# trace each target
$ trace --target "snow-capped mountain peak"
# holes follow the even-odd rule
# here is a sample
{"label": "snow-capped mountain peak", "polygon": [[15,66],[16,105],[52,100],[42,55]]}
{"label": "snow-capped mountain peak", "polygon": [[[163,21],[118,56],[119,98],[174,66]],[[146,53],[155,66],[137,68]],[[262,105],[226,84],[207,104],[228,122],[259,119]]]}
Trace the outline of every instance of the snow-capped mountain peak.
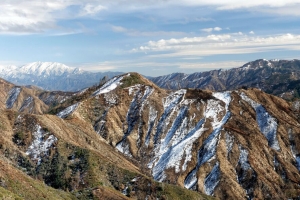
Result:
{"label": "snow-capped mountain peak", "polygon": [[63,64],[55,62],[33,62],[20,67],[20,71],[21,71],[26,74],[32,74],[40,76],[42,75],[44,76],[48,76],[52,75],[59,76],[63,75],[65,73],[75,73],[77,74],[83,72],[83,70],[75,68],[73,68]]}
{"label": "snow-capped mountain peak", "polygon": [[33,84],[41,88],[48,90],[77,91],[95,84],[98,84],[101,79],[105,76],[110,78],[114,76],[122,74],[121,72],[101,72],[95,73],[83,70],[79,68],[70,67],[64,64],[55,62],[33,62],[28,64],[20,66],[0,66],[0,77],[13,83],[19,85],[31,85]]}

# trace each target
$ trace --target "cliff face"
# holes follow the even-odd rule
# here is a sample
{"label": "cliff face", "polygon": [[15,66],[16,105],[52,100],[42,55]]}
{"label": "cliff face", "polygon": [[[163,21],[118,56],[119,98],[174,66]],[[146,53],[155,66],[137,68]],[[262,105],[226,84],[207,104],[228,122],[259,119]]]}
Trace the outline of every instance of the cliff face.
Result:
{"label": "cliff face", "polygon": [[109,143],[129,158],[137,160],[143,170],[150,173],[155,180],[175,184],[188,189],[197,191],[223,199],[229,198],[236,199],[271,198],[275,199],[294,198],[299,195],[299,165],[298,161],[300,125],[297,120],[296,112],[289,103],[280,98],[265,93],[257,89],[240,90],[221,92],[213,92],[194,89],[182,89],[174,92],[170,92],[159,88],[147,80],[136,74],[128,74],[111,81],[98,90],[89,98],[58,114],[67,120],[75,118],[91,124],[96,132],[100,135]]}

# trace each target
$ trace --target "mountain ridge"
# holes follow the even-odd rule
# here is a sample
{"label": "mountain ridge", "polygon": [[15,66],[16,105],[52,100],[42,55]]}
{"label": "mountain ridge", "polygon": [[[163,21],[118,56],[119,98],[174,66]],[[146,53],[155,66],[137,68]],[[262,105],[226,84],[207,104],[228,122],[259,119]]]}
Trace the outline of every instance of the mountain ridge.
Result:
{"label": "mountain ridge", "polygon": [[298,159],[299,145],[298,145],[300,126],[296,113],[300,110],[294,110],[291,104],[278,97],[267,94],[256,88],[219,92],[213,92],[208,90],[190,89],[182,89],[175,91],[169,91],[156,87],[139,74],[131,73],[116,77],[99,88],[80,101],[73,104],[56,114],[66,120],[76,119],[85,121],[93,126],[95,131],[110,144],[130,159],[136,159],[143,170],[151,174],[155,180],[170,183],[222,199],[262,199],[270,197],[274,199],[295,198],[300,191],[297,184],[300,180]]}
{"label": "mountain ridge", "polygon": [[53,62],[35,62],[20,66],[0,66],[0,77],[1,77],[15,84],[20,85],[35,85],[43,89],[47,90],[51,90],[58,91],[56,90],[69,91],[78,91],[82,89],[99,83],[102,78],[106,76],[109,78],[121,74],[121,72],[95,72],[84,71],[83,69],[70,67],[61,63]]}
{"label": "mountain ridge", "polygon": [[155,83],[160,87],[168,89],[194,88],[203,89],[207,89],[215,91],[234,90],[243,87],[252,87],[259,88],[268,93],[279,96],[287,100],[291,100],[300,97],[300,61],[296,59],[292,60],[280,60],[274,59],[272,60],[260,59],[258,60],[249,62],[240,67],[226,70],[221,69],[202,72],[197,72],[192,74],[176,73],[164,76],[156,77],[150,77],[149,79]]}
{"label": "mountain ridge", "polygon": [[[50,110],[47,114],[31,115],[26,109],[21,113],[17,106],[21,104],[14,100],[11,108],[1,109],[0,129],[3,131],[0,150],[6,159],[25,170],[28,175],[38,177],[51,187],[68,190],[73,194],[92,195],[96,197],[102,189],[112,189],[118,194],[122,193],[135,199],[177,199],[199,199],[203,198],[234,199],[294,199],[300,196],[300,138],[299,107],[278,97],[265,93],[259,89],[251,88],[242,88],[230,91],[217,92],[208,90],[192,89],[166,90],[159,87],[138,73],[131,72],[117,76],[92,87],[73,94],[66,99],[50,106]],[[3,99],[9,100],[17,92],[19,97],[24,88],[18,91],[14,85],[4,86]],[[38,92],[38,96],[48,99],[49,92],[43,95]]]}

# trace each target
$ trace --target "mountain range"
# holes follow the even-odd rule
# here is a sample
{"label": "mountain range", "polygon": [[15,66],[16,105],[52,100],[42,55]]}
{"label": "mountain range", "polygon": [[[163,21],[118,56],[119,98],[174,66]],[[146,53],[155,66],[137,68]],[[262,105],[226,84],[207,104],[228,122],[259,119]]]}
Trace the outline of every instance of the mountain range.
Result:
{"label": "mountain range", "polygon": [[199,199],[296,199],[300,197],[300,144],[299,105],[254,88],[243,88],[219,92],[190,88],[171,90],[163,89],[141,75],[136,73],[127,73],[115,77],[105,82],[75,93],[49,92],[34,88],[16,86],[4,80],[0,81],[1,100],[0,131],[0,189],[6,197],[15,197],[27,199]]}
{"label": "mountain range", "polygon": [[117,75],[122,74],[119,72],[100,72],[94,73],[83,70],[79,68],[72,68],[60,63],[50,62],[34,62],[21,66],[0,66],[0,77],[13,83],[17,85],[34,85],[39,87],[45,90],[78,91],[84,88],[86,88],[99,83],[102,78],[105,77],[110,78]]}
{"label": "mountain range", "polygon": [[162,88],[171,89],[192,88],[207,89],[215,91],[234,90],[243,87],[253,87],[258,88],[270,94],[279,96],[287,100],[291,100],[300,97],[300,60],[272,60],[260,59],[245,64],[242,67],[223,70],[222,69],[190,74],[178,73],[174,73],[169,75],[157,77],[150,77],[151,82],[152,81]]}
{"label": "mountain range", "polygon": [[[225,70],[220,69],[190,74],[178,73],[174,73],[169,75],[156,77],[146,77],[162,88],[176,90],[186,88],[208,89],[214,91],[234,90],[244,87],[253,87],[258,88],[267,93],[282,97],[287,100],[294,100],[300,97],[300,60],[272,60],[260,59],[245,64],[242,67]],[[99,84],[103,78],[106,80],[114,76],[122,74],[121,72],[115,72],[93,73],[77,68],[72,68],[60,63],[40,62],[35,62],[20,67],[12,66],[0,67],[0,77],[18,85],[34,85],[44,90],[63,91],[78,91],[84,88]]]}

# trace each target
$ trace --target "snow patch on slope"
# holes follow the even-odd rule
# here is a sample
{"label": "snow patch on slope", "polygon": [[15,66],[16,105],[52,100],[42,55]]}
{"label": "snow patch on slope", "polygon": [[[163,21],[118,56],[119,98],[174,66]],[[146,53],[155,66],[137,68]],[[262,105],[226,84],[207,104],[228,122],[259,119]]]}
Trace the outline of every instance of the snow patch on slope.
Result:
{"label": "snow patch on slope", "polygon": [[154,163],[154,165],[153,169],[152,167],[153,163],[149,163],[147,167],[152,168],[152,173],[152,174],[155,180],[163,181],[164,177],[165,177],[164,172],[164,170],[169,169],[167,168],[175,167],[175,171],[176,173],[180,172],[180,168],[183,157],[186,156],[185,159],[184,163],[182,166],[181,170],[184,171],[186,170],[188,161],[190,161],[192,157],[192,148],[193,144],[202,134],[206,129],[203,126],[204,122],[204,118],[198,122],[198,123],[184,138],[172,146],[164,149],[160,148],[158,149],[160,150],[155,153],[156,154],[154,160],[158,160]]}
{"label": "snow patch on slope", "polygon": [[13,106],[19,95],[21,91],[21,88],[19,87],[15,87],[13,88],[9,91],[8,96],[6,103],[6,107],[7,109],[11,109]]}
{"label": "snow patch on slope", "polygon": [[116,145],[117,150],[124,154],[125,155],[129,157],[133,157],[132,156],[130,152],[130,148],[128,143],[124,140],[121,141],[121,142]]}
{"label": "snow patch on slope", "polygon": [[[121,81],[124,77],[125,76],[118,76],[116,77],[115,77],[111,79],[107,82],[99,89],[95,91],[92,95],[92,96],[96,96],[102,94],[107,93],[115,89],[120,85],[122,84]],[[130,76],[130,74],[125,75],[128,76]]]}
{"label": "snow patch on slope", "polygon": [[234,141],[234,136],[229,134],[230,133],[226,132],[225,137],[227,152],[227,157],[228,157],[233,147]]}
{"label": "snow patch on slope", "polygon": [[155,121],[157,117],[158,111],[157,111],[151,106],[150,105],[149,115],[148,128],[146,137],[145,142],[145,146],[146,144],[147,148],[150,142],[151,133],[155,123]]}
{"label": "snow patch on slope", "polygon": [[277,125],[278,127],[277,121],[275,118],[270,115],[262,105],[249,98],[246,94],[242,92],[240,95],[243,100],[247,102],[253,107],[256,112],[256,120],[260,129],[260,130],[266,138],[270,147],[277,151],[281,150],[280,149],[279,144],[277,138]]}
{"label": "snow patch on slope", "polygon": [[[139,84],[135,87],[134,91],[130,91],[128,92],[133,92],[135,93],[129,108],[126,118],[128,127],[122,139],[116,146],[117,149],[121,152],[125,154],[130,154],[129,147],[129,145],[126,140],[127,136],[130,135],[130,134],[139,120],[141,120],[142,114],[143,109],[146,102],[149,97],[153,92],[154,90],[152,87],[148,86],[144,86]],[[137,141],[140,142],[140,138],[138,138]],[[142,92],[142,88],[144,88],[144,92]]]}
{"label": "snow patch on slope", "polygon": [[[186,91],[184,90],[180,90],[168,96],[164,103],[164,113],[158,123],[162,125],[157,127],[157,133],[161,134],[163,125],[171,113],[177,113],[176,118],[175,118],[171,127],[166,134],[166,136],[158,141],[158,135],[154,151],[155,155],[153,159],[148,163],[148,167],[152,169],[152,175],[155,180],[162,181],[166,178],[165,170],[171,168],[175,168],[175,172],[178,173],[187,169],[187,164],[192,158],[192,150],[194,142],[208,129],[203,126],[208,119],[215,130],[206,141],[199,152],[198,159],[198,163],[192,173],[191,180],[186,181],[185,186],[190,189],[197,182],[196,173],[201,165],[215,156],[216,147],[219,140],[219,132],[228,119],[230,115],[228,111],[228,106],[231,99],[230,92],[218,93],[214,93],[214,96],[220,100],[208,100],[206,106],[206,110],[204,114],[204,118],[197,123],[195,127],[189,127],[190,121],[188,117],[186,117],[189,106],[193,101],[191,100],[184,100],[183,97]],[[221,101],[225,102],[225,107],[220,105]],[[223,118],[219,119],[219,115],[223,115]]]}
{"label": "snow patch on slope", "polygon": [[[226,92],[222,93],[214,93],[214,95],[213,96],[221,100],[225,103],[225,115],[219,122],[217,117],[219,113],[223,111],[223,108],[219,107],[215,102],[212,102],[208,103],[205,114],[206,118],[212,118],[213,120],[211,123],[213,127],[213,131],[204,142],[198,153],[198,161],[196,167],[189,173],[184,182],[185,187],[188,189],[192,189],[196,184],[198,180],[197,175],[197,173],[200,167],[214,157],[216,152],[216,148],[218,144],[220,135],[220,132],[223,126],[228,120],[230,116],[230,113],[228,109],[231,99],[230,92]],[[209,100],[212,101],[216,101],[214,100]]]}
{"label": "snow patch on slope", "polygon": [[[249,154],[247,150],[240,145],[239,146],[240,154],[237,167],[239,167],[239,171],[237,171],[237,175],[238,175],[237,179],[239,184],[246,190],[246,193],[248,197],[249,200],[253,199],[254,193],[253,183],[254,184],[256,180],[256,173],[250,165],[248,160],[248,156]],[[248,176],[251,175],[250,177]]]}
{"label": "snow patch on slope", "polygon": [[58,117],[61,118],[65,118],[67,117],[75,111],[79,105],[79,103],[77,103],[75,104],[70,106],[65,109],[57,114]]}
{"label": "snow patch on slope", "polygon": [[105,92],[104,97],[106,101],[106,105],[107,104],[110,106],[115,105],[118,101],[118,96],[116,94],[112,93],[106,93]]}
{"label": "snow patch on slope", "polygon": [[239,145],[240,154],[238,162],[241,166],[243,170],[247,170],[251,168],[251,167],[248,161],[248,153],[249,155],[248,151],[240,146]]}
{"label": "snow patch on slope", "polygon": [[[29,96],[31,97],[29,97],[24,100],[22,105],[20,109],[19,108],[19,112],[21,112],[25,110],[26,108],[30,108],[29,107],[33,102],[33,97]],[[30,113],[32,109],[32,108],[31,106]]]}
{"label": "snow patch on slope", "polygon": [[33,160],[37,161],[38,165],[40,164],[41,160],[44,155],[48,155],[48,153],[50,149],[57,140],[57,138],[53,135],[49,135],[49,133],[45,132],[40,125],[36,125],[36,130],[33,134],[34,139],[26,152],[26,154],[30,156],[32,160]]}
{"label": "snow patch on slope", "polygon": [[296,166],[299,171],[300,171],[300,156],[296,148],[295,144],[296,144],[293,136],[292,131],[293,130],[289,129],[288,134],[289,134],[289,138],[291,151],[293,156],[296,161]]}
{"label": "snow patch on slope", "polygon": [[156,132],[154,138],[154,144],[156,144],[157,143],[160,136],[164,129],[168,124],[168,118],[175,109],[180,102],[182,101],[184,96],[186,92],[186,90],[182,89],[171,94],[167,97],[165,99],[163,103],[164,108],[164,112],[160,118],[158,124],[156,128]]}
{"label": "snow patch on slope", "polygon": [[213,195],[213,193],[220,180],[219,181],[220,175],[220,171],[219,162],[217,162],[210,173],[209,173],[205,179],[204,184],[204,190],[207,195]]}

